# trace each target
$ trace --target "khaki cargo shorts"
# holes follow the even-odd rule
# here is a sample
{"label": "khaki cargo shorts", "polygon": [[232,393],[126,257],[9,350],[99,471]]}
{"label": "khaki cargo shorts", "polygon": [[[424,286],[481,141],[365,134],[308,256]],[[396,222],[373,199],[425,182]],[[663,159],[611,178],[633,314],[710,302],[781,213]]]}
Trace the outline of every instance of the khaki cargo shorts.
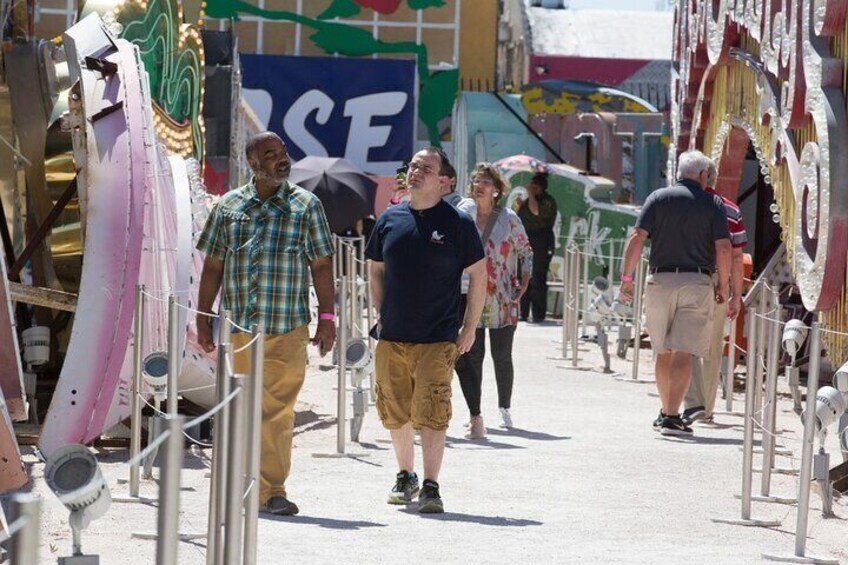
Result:
{"label": "khaki cargo shorts", "polygon": [[444,342],[424,344],[405,343],[380,340],[376,348],[375,357],[377,410],[384,427],[388,429],[399,429],[410,421],[416,430],[424,427],[435,430],[446,430],[451,417],[451,384],[454,366],[457,356],[457,348],[454,342]]}
{"label": "khaki cargo shorts", "polygon": [[712,321],[715,304],[715,295],[714,284],[711,276],[698,273],[654,273],[648,278],[645,296],[645,309],[648,333],[650,337],[654,353],[659,354],[670,350],[686,352],[699,357],[708,357],[710,352]]}

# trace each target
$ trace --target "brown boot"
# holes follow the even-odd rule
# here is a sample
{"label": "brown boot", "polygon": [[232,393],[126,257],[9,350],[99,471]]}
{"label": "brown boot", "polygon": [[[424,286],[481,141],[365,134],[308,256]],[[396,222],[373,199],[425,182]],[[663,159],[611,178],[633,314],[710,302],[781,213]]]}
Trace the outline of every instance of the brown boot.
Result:
{"label": "brown boot", "polygon": [[481,415],[471,417],[469,430],[466,436],[467,439],[486,439],[486,429]]}

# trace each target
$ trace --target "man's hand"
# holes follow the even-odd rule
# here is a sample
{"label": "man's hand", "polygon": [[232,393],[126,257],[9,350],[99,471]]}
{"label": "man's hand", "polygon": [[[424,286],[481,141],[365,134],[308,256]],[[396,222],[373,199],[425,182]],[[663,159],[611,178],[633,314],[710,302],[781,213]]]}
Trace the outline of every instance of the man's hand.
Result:
{"label": "man's hand", "polygon": [[324,356],[333,348],[336,337],[336,329],[334,321],[328,320],[319,320],[314,337],[311,339],[311,343],[319,348],[320,356]]}
{"label": "man's hand", "polygon": [[727,302],[729,295],[729,285],[726,283],[715,286],[715,299],[716,303],[721,304]]}
{"label": "man's hand", "polygon": [[731,320],[735,320],[742,311],[742,306],[741,297],[734,296],[729,299],[728,306],[727,317]]}
{"label": "man's hand", "polygon": [[467,353],[471,349],[474,344],[476,336],[476,328],[467,326],[463,326],[456,342],[457,350],[457,355],[461,355]]}
{"label": "man's hand", "polygon": [[634,284],[631,280],[627,282],[623,281],[620,283],[618,299],[621,303],[628,305],[632,304],[633,299],[634,291]]}
{"label": "man's hand", "polygon": [[213,337],[212,317],[203,313],[197,313],[196,320],[198,343],[205,352],[210,353],[215,350],[215,345]]}

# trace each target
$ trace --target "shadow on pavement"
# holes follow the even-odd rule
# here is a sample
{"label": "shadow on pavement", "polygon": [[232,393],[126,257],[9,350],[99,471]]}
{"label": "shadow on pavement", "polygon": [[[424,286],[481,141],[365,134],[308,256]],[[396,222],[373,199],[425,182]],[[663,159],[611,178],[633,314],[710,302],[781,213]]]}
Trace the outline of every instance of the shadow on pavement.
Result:
{"label": "shadow on pavement", "polygon": [[366,521],[354,520],[341,520],[329,518],[306,516],[280,516],[264,513],[260,513],[259,518],[265,520],[290,523],[292,524],[315,525],[323,528],[343,530],[357,530],[374,527],[386,527],[387,524]]}
{"label": "shadow on pavement", "polygon": [[413,514],[425,519],[452,522],[470,523],[488,526],[513,527],[542,526],[543,522],[532,520],[511,518],[499,516],[484,516],[451,512],[446,512],[442,514],[419,514],[414,507],[407,507],[399,511],[409,514]]}
{"label": "shadow on pavement", "polygon": [[[743,445],[743,439],[725,438],[720,438],[697,436],[665,436],[661,434],[658,434],[658,439],[680,443],[712,445],[735,445],[739,446]],[[759,442],[755,442],[755,446],[760,444]]]}
{"label": "shadow on pavement", "polygon": [[526,449],[526,447],[512,444],[493,441],[487,438],[473,440],[449,436],[446,436],[446,448],[463,447],[470,447],[496,449]]}
{"label": "shadow on pavement", "polygon": [[499,429],[490,429],[487,431],[488,435],[517,437],[531,440],[542,441],[556,441],[573,439],[569,436],[558,436],[542,432],[536,432],[519,428]]}

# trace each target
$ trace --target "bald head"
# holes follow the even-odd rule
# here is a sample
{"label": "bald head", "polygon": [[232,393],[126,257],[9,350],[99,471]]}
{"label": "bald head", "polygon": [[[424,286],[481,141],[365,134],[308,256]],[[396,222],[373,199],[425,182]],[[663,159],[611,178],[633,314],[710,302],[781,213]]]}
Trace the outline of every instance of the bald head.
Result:
{"label": "bald head", "polygon": [[263,141],[270,140],[274,140],[285,146],[285,144],[281,138],[275,133],[270,131],[265,131],[254,135],[248,139],[245,148],[245,154],[248,160],[255,155],[257,148]]}

